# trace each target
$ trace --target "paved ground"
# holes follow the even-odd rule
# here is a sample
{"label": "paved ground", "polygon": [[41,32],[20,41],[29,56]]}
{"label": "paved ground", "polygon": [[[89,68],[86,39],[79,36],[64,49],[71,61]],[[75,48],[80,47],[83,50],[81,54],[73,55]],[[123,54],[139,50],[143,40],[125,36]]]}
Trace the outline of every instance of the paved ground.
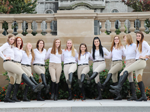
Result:
{"label": "paved ground", "polygon": [[98,100],[100,101],[92,100],[87,100],[83,101],[79,100],[74,100],[70,101],[62,100],[55,101],[49,100],[45,100],[47,101],[36,101],[26,102],[12,103],[8,103],[0,102],[0,112],[150,112],[150,101],[144,102],[128,101],[124,100],[120,101],[106,100]]}

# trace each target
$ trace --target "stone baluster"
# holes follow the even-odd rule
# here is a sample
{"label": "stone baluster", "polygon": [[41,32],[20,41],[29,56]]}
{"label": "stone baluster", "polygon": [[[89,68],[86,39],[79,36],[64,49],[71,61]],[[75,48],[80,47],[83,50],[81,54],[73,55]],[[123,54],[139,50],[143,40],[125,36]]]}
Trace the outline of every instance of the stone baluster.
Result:
{"label": "stone baluster", "polygon": [[121,26],[120,30],[122,35],[125,35],[124,30],[125,32],[125,26],[124,25],[125,19],[120,19],[119,21],[121,22]]}
{"label": "stone baluster", "polygon": [[3,34],[3,31],[2,26],[3,22],[4,21],[0,20],[0,36],[3,36],[2,32]]}
{"label": "stone baluster", "polygon": [[10,20],[5,21],[8,23],[8,31],[7,29],[8,34],[12,34],[13,33],[12,24],[12,22],[14,21]]}
{"label": "stone baluster", "polygon": [[28,32],[27,36],[34,36],[30,33],[32,33],[32,28],[31,30],[32,22],[34,21],[30,20],[25,21],[28,23],[28,27],[27,32]]}
{"label": "stone baluster", "polygon": [[144,17],[143,19],[140,19],[141,23],[141,27],[138,29],[145,35],[146,34],[145,31],[145,26],[144,28],[145,21]]}
{"label": "stone baluster", "polygon": [[111,29],[111,34],[109,35],[116,35],[115,30],[116,30],[115,26],[115,22],[116,20],[114,19],[110,19],[111,24],[111,28],[110,31]]}
{"label": "stone baluster", "polygon": [[37,26],[37,31],[36,29],[37,35],[42,36],[41,31],[42,33],[41,24],[43,20],[36,20]]}
{"label": "stone baluster", "polygon": [[51,28],[50,28],[52,20],[46,20],[47,24],[47,29],[46,30],[47,34],[45,35],[51,35]]}
{"label": "stone baluster", "polygon": [[102,23],[102,28],[100,29],[101,31],[101,35],[106,35],[105,31],[106,31],[105,25],[106,19],[103,19],[99,21]]}
{"label": "stone baluster", "polygon": [[18,32],[17,36],[23,36],[22,33],[23,29],[22,31],[22,22],[24,21],[20,20],[16,20],[17,24],[18,22],[18,25],[17,34]]}
{"label": "stone baluster", "polygon": [[129,19],[130,21],[130,26],[131,24],[130,30],[130,34],[136,34],[134,32],[135,30],[134,25],[135,19]]}

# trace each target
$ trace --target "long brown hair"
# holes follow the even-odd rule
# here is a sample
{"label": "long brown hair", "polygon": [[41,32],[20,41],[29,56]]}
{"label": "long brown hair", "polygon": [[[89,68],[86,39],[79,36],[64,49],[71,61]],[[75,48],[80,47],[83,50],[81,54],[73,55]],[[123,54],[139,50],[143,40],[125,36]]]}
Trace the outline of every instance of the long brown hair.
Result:
{"label": "long brown hair", "polygon": [[117,48],[117,49],[121,49],[122,45],[123,46],[121,42],[120,36],[118,35],[115,36],[114,35],[111,46],[111,50],[112,52],[114,45],[115,47],[115,43],[114,40],[116,36],[117,38],[118,36],[119,42]]}
{"label": "long brown hair", "polygon": [[16,36],[15,43],[15,47],[19,48],[18,47],[17,40],[19,38],[21,39],[21,44],[20,49],[24,48],[23,47],[23,41],[21,37],[17,37]]}
{"label": "long brown hair", "polygon": [[81,51],[81,46],[84,45],[86,47],[85,52],[86,54],[88,52],[87,45],[85,43],[81,43],[79,47],[79,54],[78,58],[80,61]]}
{"label": "long brown hair", "polygon": [[126,36],[126,41],[128,45],[131,45],[133,43],[133,39],[131,35],[129,34],[127,34],[122,37],[125,38]]}
{"label": "long brown hair", "polygon": [[39,39],[41,40],[38,40],[36,44],[36,47],[39,51],[39,45],[38,44],[42,41],[43,43],[43,45],[42,52],[45,46],[45,42],[43,40]]}
{"label": "long brown hair", "polygon": [[61,41],[58,39],[56,39],[53,41],[53,46],[51,52],[51,54],[56,54],[56,48],[55,44],[57,40],[59,40],[60,42],[60,46],[58,48],[58,53],[61,54],[62,54],[61,43]]}
{"label": "long brown hair", "polygon": [[[32,63],[33,62],[35,58],[35,54],[34,53],[33,48],[31,48],[32,59]],[[28,42],[26,46],[25,51],[28,57],[30,56],[27,46],[28,44],[32,44]]]}
{"label": "long brown hair", "polygon": [[[139,34],[141,35],[141,40],[140,41],[136,40],[137,47],[139,52],[141,53],[142,51],[142,43],[144,39],[144,34],[141,32],[137,32],[136,35]],[[138,46],[139,44],[139,48]]]}
{"label": "long brown hair", "polygon": [[73,43],[74,42],[70,39],[68,39],[66,43],[66,47],[65,50],[67,50],[67,42],[70,41],[72,42],[72,47],[71,48],[72,52],[72,56],[75,57],[75,49]]}
{"label": "long brown hair", "polygon": [[[10,35],[8,35],[7,41],[10,45],[9,39],[12,37],[16,37],[12,34]],[[15,40],[13,44],[11,44],[12,46],[15,42]]]}

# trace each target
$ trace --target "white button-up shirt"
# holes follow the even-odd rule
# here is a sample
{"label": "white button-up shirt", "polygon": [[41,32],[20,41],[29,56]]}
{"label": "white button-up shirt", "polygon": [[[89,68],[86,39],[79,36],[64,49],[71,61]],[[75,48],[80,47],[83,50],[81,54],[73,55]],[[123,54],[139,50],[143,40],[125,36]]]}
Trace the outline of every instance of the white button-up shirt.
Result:
{"label": "white button-up shirt", "polygon": [[10,46],[8,42],[7,42],[1,46],[0,49],[0,57],[4,60],[6,60],[7,57],[10,57],[13,61],[14,57],[14,52],[11,45]]}
{"label": "white button-up shirt", "polygon": [[76,50],[75,51],[75,57],[72,56],[72,50],[68,51],[69,50],[63,50],[62,60],[64,61],[64,64],[74,62],[76,63],[77,61],[78,54]]}
{"label": "white button-up shirt", "polygon": [[18,47],[13,47],[14,55],[14,61],[21,62],[22,58],[22,56],[23,50],[21,49],[16,48]]}
{"label": "white button-up shirt", "polygon": [[126,59],[126,60],[135,59],[136,55],[136,45],[137,44],[133,43],[130,45],[126,45],[125,53]]}
{"label": "white button-up shirt", "polygon": [[25,51],[23,51],[23,54],[21,64],[24,64],[31,65],[32,58],[32,54],[30,52],[29,58],[27,55]]}
{"label": "white button-up shirt", "polygon": [[81,54],[80,59],[77,58],[78,62],[78,66],[80,64],[89,64],[89,60],[92,60],[91,54],[88,52],[87,52],[83,55]]}
{"label": "white button-up shirt", "polygon": [[46,55],[46,59],[49,59],[49,62],[54,63],[61,63],[62,61],[62,54],[59,54],[57,48],[56,50],[56,54],[51,54],[51,52],[52,48],[49,48],[47,54]]}
{"label": "white button-up shirt", "polygon": [[37,49],[34,49],[35,58],[33,62],[33,64],[41,64],[45,65],[46,51],[46,49],[42,49],[44,50],[41,52]]}
{"label": "white button-up shirt", "polygon": [[145,41],[143,41],[142,44],[142,52],[140,53],[137,47],[136,50],[136,59],[139,59],[140,56],[146,57],[144,56],[148,55],[149,57],[150,53],[150,48],[149,44]]}

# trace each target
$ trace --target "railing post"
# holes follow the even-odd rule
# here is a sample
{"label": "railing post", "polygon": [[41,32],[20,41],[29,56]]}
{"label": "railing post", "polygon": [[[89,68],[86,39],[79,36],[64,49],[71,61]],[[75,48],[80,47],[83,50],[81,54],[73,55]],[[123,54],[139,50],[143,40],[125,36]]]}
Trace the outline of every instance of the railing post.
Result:
{"label": "railing post", "polygon": [[37,31],[36,29],[37,35],[42,36],[41,31],[42,33],[41,24],[43,20],[36,20],[37,26]]}
{"label": "railing post", "polygon": [[23,36],[22,33],[23,29],[22,31],[22,22],[24,21],[20,20],[16,20],[17,24],[18,22],[18,25],[17,34],[18,32],[17,36]]}
{"label": "railing post", "polygon": [[7,29],[8,34],[12,34],[13,33],[12,24],[13,20],[8,20],[6,21],[8,24],[8,31]]}
{"label": "railing post", "polygon": [[3,34],[3,31],[2,26],[3,22],[4,21],[0,20],[0,36],[3,36],[2,32]]}
{"label": "railing post", "polygon": [[115,30],[116,30],[115,27],[115,21],[117,20],[113,19],[110,19],[111,24],[111,28],[110,31],[111,29],[111,34],[109,35],[116,35]]}
{"label": "railing post", "polygon": [[125,32],[125,28],[124,25],[125,19],[120,19],[121,23],[121,26],[120,30],[122,35],[125,35],[124,30]]}
{"label": "railing post", "polygon": [[140,19],[141,23],[141,27],[138,29],[145,35],[146,34],[145,31],[145,26],[144,28],[145,21],[144,17],[143,19]]}
{"label": "railing post", "polygon": [[52,21],[53,20],[46,20],[47,24],[47,29],[46,30],[47,34],[45,35],[51,35],[51,30],[50,25]]}
{"label": "railing post", "polygon": [[32,20],[27,20],[26,22],[28,23],[28,27],[27,32],[28,32],[27,36],[34,36],[30,33],[32,33],[32,29],[31,28],[32,24]]}

